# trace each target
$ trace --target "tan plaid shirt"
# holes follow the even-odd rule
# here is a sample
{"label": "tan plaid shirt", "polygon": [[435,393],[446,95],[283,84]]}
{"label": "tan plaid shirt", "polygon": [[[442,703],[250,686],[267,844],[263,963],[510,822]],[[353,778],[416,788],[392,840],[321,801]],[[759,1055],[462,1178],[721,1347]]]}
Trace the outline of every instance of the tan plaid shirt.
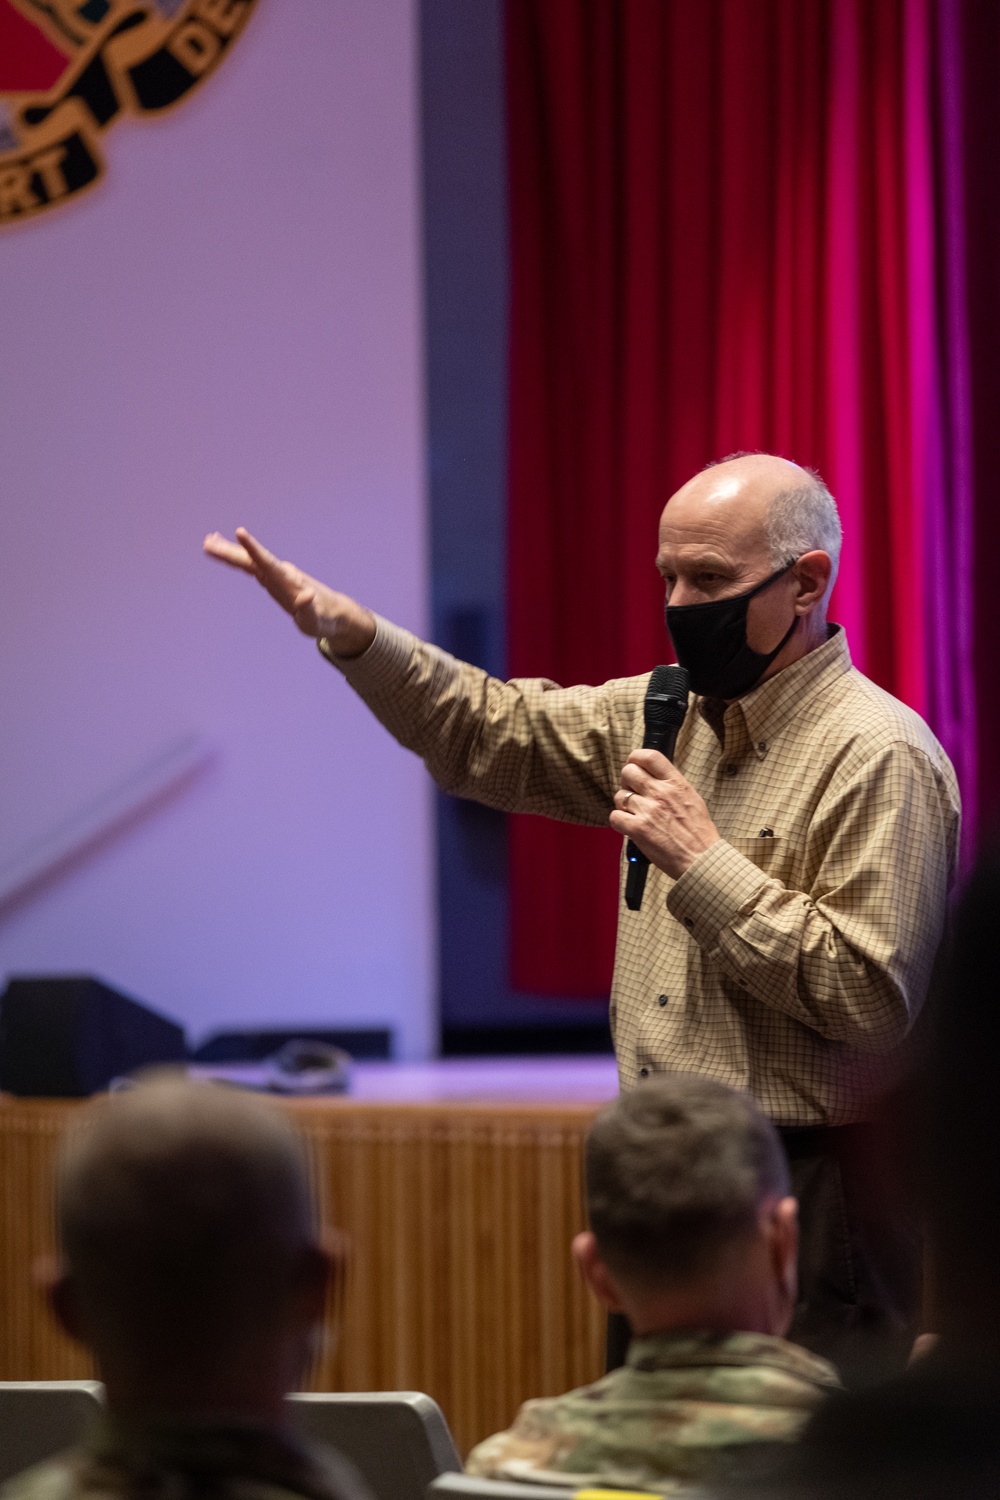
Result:
{"label": "tan plaid shirt", "polygon": [[[651,866],[640,913],[624,907],[622,878],[611,1018],[622,1085],[664,1069],[698,1072],[752,1093],[779,1125],[840,1124],[864,1119],[872,1096],[892,1077],[895,1056],[925,998],[956,859],[960,814],[957,784],[947,756],[921,719],[852,668],[844,631],[833,626],[827,642],[730,706],[698,699],[679,735],[675,762],[704,798],[721,837],[676,882]],[[627,755],[642,742],[647,675],[563,689],[546,680],[499,681],[380,619],[375,643],[358,659],[344,662],[326,653],[390,732],[421,757],[442,788],[499,808],[594,825],[605,824]]]}

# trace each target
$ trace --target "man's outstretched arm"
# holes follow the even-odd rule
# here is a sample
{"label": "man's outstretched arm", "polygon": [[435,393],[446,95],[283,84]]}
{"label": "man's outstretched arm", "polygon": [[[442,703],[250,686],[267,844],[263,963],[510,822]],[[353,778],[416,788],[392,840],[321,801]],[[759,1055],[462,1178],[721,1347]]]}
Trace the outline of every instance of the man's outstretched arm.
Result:
{"label": "man's outstretched arm", "polygon": [[347,659],[358,657],[372,644],[376,633],[376,622],[373,614],[348,596],[331,589],[288,562],[278,559],[244,528],[236,528],[236,542],[231,542],[217,532],[209,534],[202,545],[206,554],[234,568],[252,575],[293,619],[302,633],[313,638],[327,640],[334,655]]}
{"label": "man's outstretched arm", "polygon": [[503,682],[375,616],[363,606],[276,557],[242,527],[234,544],[214,532],[203,543],[206,554],[256,578],[305,634],[315,638],[323,652],[398,742],[421,756],[434,779],[447,791],[509,811],[534,812],[569,821],[602,826],[606,821],[623,760],[641,735],[641,707],[646,678],[628,679],[598,687],[560,688],[544,679]]}

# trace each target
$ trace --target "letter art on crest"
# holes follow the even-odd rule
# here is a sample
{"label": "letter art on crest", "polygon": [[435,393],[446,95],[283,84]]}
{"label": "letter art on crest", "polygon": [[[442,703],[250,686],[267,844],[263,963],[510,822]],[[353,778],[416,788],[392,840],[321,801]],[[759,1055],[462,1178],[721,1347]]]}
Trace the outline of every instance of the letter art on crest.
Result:
{"label": "letter art on crest", "polygon": [[256,0],[0,0],[0,226],[19,221],[68,199],[97,181],[104,171],[100,134],[123,116],[150,117],[179,102],[218,65],[247,20]]}

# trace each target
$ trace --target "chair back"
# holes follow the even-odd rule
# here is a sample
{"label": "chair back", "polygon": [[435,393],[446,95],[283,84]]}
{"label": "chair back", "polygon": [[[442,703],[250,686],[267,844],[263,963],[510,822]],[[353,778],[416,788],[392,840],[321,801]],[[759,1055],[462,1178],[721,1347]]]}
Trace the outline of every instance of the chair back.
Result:
{"label": "chair back", "polygon": [[296,1393],[288,1398],[293,1405],[296,1424],[305,1437],[334,1446],[357,1467],[377,1500],[423,1500],[428,1485],[441,1473],[461,1470],[461,1463],[441,1409],[431,1397],[418,1392],[379,1392],[371,1393]]}
{"label": "chair back", "polygon": [[91,1380],[0,1382],[0,1484],[21,1471],[77,1444],[82,1438],[103,1404],[103,1385]]}

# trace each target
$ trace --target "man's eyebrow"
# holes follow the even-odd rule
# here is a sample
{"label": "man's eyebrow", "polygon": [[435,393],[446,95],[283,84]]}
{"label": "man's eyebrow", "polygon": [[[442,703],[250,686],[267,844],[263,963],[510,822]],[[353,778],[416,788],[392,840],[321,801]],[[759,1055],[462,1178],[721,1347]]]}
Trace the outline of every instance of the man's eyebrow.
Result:
{"label": "man's eyebrow", "polygon": [[[732,570],[732,564],[716,554],[702,554],[689,558],[683,559],[684,566],[689,569],[701,569],[723,573]],[[656,566],[661,575],[666,571],[668,564],[657,557]],[[672,566],[677,567],[677,561],[673,560]]]}

